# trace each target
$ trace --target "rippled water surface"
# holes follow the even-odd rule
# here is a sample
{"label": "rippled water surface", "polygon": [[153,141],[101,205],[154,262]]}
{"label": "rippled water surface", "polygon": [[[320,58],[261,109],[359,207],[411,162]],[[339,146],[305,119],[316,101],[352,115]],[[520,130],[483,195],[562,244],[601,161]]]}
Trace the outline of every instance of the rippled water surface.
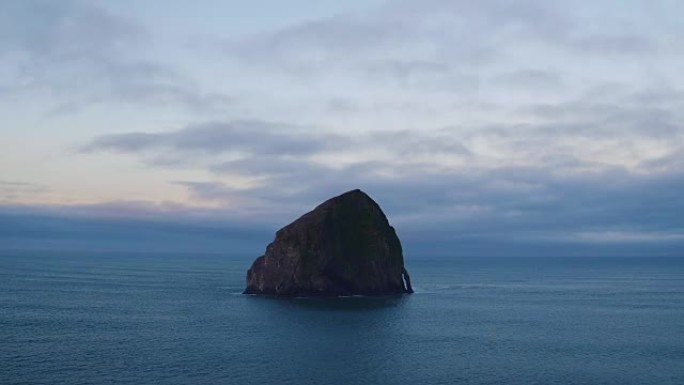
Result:
{"label": "rippled water surface", "polygon": [[124,255],[0,254],[0,384],[416,384],[684,384],[684,259],[634,258],[542,258],[407,260],[417,293],[410,296],[381,298],[305,299],[280,300],[240,295],[251,258],[196,255]]}

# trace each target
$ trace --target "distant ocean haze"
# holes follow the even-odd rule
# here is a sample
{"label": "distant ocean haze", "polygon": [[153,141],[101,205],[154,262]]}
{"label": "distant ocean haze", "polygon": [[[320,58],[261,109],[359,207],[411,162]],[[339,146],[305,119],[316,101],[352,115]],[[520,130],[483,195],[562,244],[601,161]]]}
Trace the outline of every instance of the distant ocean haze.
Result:
{"label": "distant ocean haze", "polygon": [[[177,215],[148,217],[111,217],[76,215],[72,213],[57,213],[47,210],[0,210],[0,252],[28,252],[37,250],[69,252],[73,251],[167,253],[214,253],[224,255],[250,255],[255,258],[263,253],[266,245],[271,241],[276,230],[295,219],[296,215],[290,218],[272,223],[248,222],[238,222],[225,219],[217,214],[210,218]],[[682,257],[681,241],[676,238],[659,241],[624,242],[600,242],[588,240],[521,238],[497,235],[489,232],[475,235],[458,230],[440,229],[436,230],[420,224],[397,224],[393,217],[388,217],[397,230],[406,258],[446,257],[563,256],[611,256],[615,257],[632,256],[636,257],[659,256]]]}

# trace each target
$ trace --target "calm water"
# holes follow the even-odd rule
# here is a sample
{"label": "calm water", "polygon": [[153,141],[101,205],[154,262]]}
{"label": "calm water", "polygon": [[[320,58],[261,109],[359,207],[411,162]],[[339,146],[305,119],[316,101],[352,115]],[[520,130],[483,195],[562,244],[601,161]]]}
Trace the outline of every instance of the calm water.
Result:
{"label": "calm water", "polygon": [[239,295],[251,258],[204,256],[125,255],[0,255],[0,384],[12,384],[352,384],[684,384],[684,259],[557,259],[460,259],[407,262],[418,293],[398,298],[352,298],[332,300],[279,300]]}

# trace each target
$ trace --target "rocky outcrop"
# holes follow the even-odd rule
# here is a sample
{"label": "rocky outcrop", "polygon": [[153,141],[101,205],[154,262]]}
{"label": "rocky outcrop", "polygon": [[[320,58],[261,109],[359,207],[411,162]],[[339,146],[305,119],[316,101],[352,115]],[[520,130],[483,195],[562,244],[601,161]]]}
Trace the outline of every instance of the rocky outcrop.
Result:
{"label": "rocky outcrop", "polygon": [[378,295],[412,293],[410,279],[404,265],[401,243],[378,204],[362,191],[353,190],[325,202],[278,231],[274,241],[267,246],[265,254],[256,259],[247,273],[247,285],[244,294],[263,294],[283,296],[319,296]]}

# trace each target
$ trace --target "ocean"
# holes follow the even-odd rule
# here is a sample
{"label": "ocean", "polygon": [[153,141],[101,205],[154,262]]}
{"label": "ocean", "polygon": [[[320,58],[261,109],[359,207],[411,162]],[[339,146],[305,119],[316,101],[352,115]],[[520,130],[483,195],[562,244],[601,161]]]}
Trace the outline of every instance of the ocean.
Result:
{"label": "ocean", "polygon": [[617,384],[684,384],[684,258],[477,258],[405,259],[417,293],[398,297],[321,299],[277,299],[240,295],[252,256],[169,254],[5,253],[0,256],[0,384],[423,384]]}

